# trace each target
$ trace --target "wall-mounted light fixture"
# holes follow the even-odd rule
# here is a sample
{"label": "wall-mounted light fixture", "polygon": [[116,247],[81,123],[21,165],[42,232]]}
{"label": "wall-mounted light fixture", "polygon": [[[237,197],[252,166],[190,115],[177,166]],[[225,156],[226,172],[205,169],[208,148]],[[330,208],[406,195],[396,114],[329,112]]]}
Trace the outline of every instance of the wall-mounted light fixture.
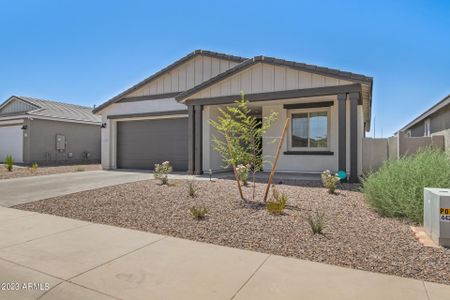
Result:
{"label": "wall-mounted light fixture", "polygon": [[28,127],[28,125],[23,125],[21,129],[24,130],[26,130]]}
{"label": "wall-mounted light fixture", "polygon": [[102,123],[101,126],[101,128],[106,128],[107,124],[108,123]]}

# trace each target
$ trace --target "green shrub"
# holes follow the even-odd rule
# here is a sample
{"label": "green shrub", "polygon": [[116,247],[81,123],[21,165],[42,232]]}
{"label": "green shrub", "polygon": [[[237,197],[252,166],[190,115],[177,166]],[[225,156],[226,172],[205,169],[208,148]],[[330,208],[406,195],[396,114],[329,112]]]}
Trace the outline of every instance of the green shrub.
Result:
{"label": "green shrub", "polygon": [[310,226],[313,233],[314,234],[322,234],[324,229],[326,226],[326,222],[325,213],[316,211],[314,214],[310,215],[307,217],[307,221]]}
{"label": "green shrub", "polygon": [[192,215],[195,219],[200,220],[205,218],[208,212],[207,208],[203,206],[192,206],[190,210],[190,211]]}
{"label": "green shrub", "polygon": [[12,172],[13,169],[14,159],[12,156],[13,155],[7,155],[5,158],[6,169],[10,172]]}
{"label": "green shrub", "polygon": [[236,167],[237,174],[238,172],[239,179],[245,187],[246,185],[247,187],[249,177],[250,165],[243,165],[241,164]]}
{"label": "green shrub", "polygon": [[30,169],[33,173],[34,172],[38,169],[39,166],[36,162],[32,164]]}
{"label": "green shrub", "polygon": [[173,170],[171,165],[169,161],[166,161],[161,164],[155,164],[154,167],[154,178],[160,180],[162,184],[168,184],[168,174]]}
{"label": "green shrub", "polygon": [[272,186],[272,197],[268,200],[266,204],[266,208],[269,213],[276,214],[281,214],[285,208],[288,198],[287,194],[283,193],[281,193],[274,187],[276,186]]}
{"label": "green shrub", "polygon": [[407,218],[417,223],[423,223],[423,187],[450,188],[450,159],[449,154],[438,150],[429,149],[425,149],[411,156],[404,157],[397,160],[388,161],[377,171],[371,174],[364,179],[362,189],[368,202],[383,216],[394,217]]}
{"label": "green shrub", "polygon": [[322,182],[325,188],[327,188],[329,193],[332,194],[334,194],[337,186],[337,184],[340,180],[338,176],[336,175],[330,174],[332,173],[328,170],[327,170],[323,172],[322,171],[321,178]]}
{"label": "green shrub", "polygon": [[189,181],[188,184],[188,195],[193,198],[196,197],[197,193],[197,188],[194,182],[195,181]]}

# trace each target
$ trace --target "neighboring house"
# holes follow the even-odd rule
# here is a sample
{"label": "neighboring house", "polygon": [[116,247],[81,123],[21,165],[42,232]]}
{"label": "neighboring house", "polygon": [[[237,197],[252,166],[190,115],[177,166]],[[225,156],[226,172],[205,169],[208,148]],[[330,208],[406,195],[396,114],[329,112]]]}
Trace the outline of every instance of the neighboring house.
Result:
{"label": "neighboring house", "polygon": [[99,162],[101,158],[101,119],[92,113],[92,108],[52,101],[20,96],[12,96],[0,106],[0,162],[4,160],[6,155],[12,155],[16,163],[30,164],[35,162],[42,164],[75,163],[88,162]]}
{"label": "neighboring house", "polygon": [[[214,150],[213,139],[217,134],[210,124],[219,114],[218,108],[230,105],[239,98],[241,90],[250,101],[254,113],[262,119],[273,111],[278,112],[278,119],[263,139],[263,154],[267,157],[273,157],[277,146],[273,141],[279,138],[286,118],[292,118],[278,163],[277,171],[319,173],[326,169],[334,171],[346,170],[352,181],[356,181],[362,170],[362,139],[370,128],[372,93],[372,78],[363,75],[273,58],[261,56],[245,58],[201,50],[193,52],[97,107],[93,112],[101,115],[104,126],[102,130],[102,164],[104,169],[125,168],[135,168],[152,169],[154,164],[167,160],[171,161],[175,170],[198,174],[205,172],[222,170],[222,162],[219,154]],[[271,170],[269,163],[264,170]]]}
{"label": "neighboring house", "polygon": [[450,127],[450,95],[449,95],[443,99],[409,123],[399,131],[406,134],[411,137],[425,137],[433,135],[442,135],[446,136],[447,141],[446,142],[448,146],[450,137],[449,133]]}

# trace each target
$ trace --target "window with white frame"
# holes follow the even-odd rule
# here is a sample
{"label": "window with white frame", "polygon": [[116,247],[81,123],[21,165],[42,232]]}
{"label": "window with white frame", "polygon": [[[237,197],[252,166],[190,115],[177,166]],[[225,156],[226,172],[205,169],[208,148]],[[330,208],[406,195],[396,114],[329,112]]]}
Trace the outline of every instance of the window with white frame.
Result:
{"label": "window with white frame", "polygon": [[427,137],[431,135],[430,124],[430,119],[426,119],[424,123],[424,136],[426,136]]}
{"label": "window with white frame", "polygon": [[310,150],[312,151],[329,150],[329,109],[322,109],[318,110],[306,110],[302,109],[296,110],[291,110],[289,113],[291,119],[289,149],[295,151],[306,151]]}

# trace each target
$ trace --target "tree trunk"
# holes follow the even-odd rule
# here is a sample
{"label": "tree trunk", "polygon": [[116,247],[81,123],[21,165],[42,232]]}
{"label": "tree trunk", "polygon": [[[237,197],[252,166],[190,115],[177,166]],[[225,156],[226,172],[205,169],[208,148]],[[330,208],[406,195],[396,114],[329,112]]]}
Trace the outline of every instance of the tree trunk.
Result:
{"label": "tree trunk", "polygon": [[[234,174],[237,184],[240,196],[242,200],[245,200],[243,194],[242,189],[240,183],[239,177],[236,170],[236,166],[234,161],[232,161],[232,165]],[[225,136],[228,148],[230,158],[232,158],[232,151],[230,142],[228,134],[225,134]]]}

